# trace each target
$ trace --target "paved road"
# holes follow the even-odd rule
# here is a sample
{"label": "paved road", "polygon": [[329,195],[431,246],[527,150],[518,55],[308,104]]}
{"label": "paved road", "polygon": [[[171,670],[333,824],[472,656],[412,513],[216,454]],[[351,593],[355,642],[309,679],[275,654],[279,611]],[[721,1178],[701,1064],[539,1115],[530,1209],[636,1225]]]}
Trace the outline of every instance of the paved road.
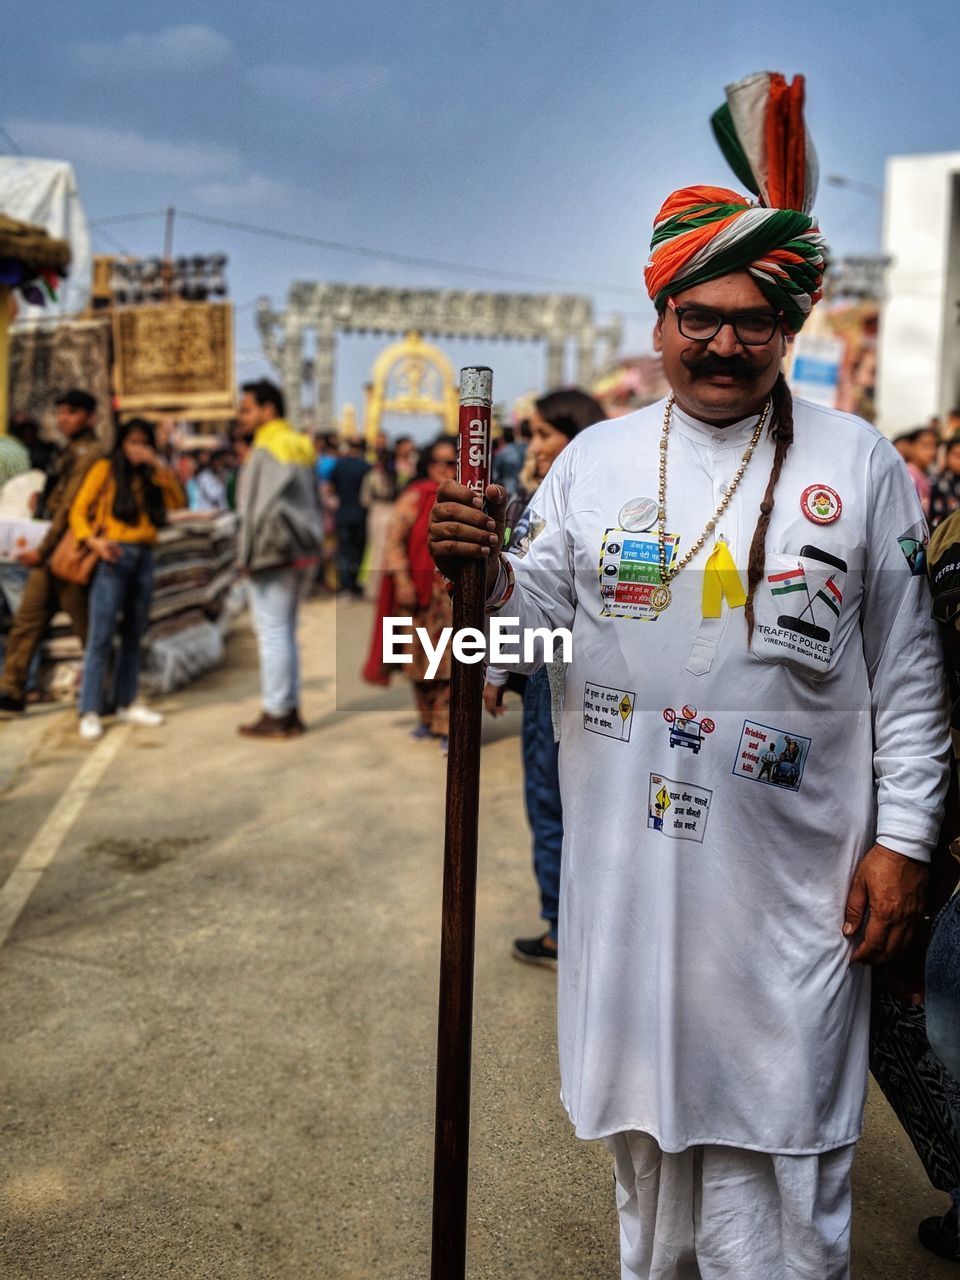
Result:
{"label": "paved road", "polygon": [[[226,667],[168,701],[169,723],[160,731],[110,729],[95,766],[67,714],[42,712],[0,727],[1,784],[0,881],[28,856],[35,884],[0,954],[0,1276],[30,1279],[420,1280],[428,1274],[443,768],[432,744],[409,744],[410,702],[402,682],[386,693],[368,690],[356,678],[370,613],[315,600],[304,624],[306,738],[288,743],[251,743],[236,736],[235,725],[256,712],[256,660],[249,631],[234,635]],[[554,1043],[554,978],[510,959],[509,940],[538,926],[520,794],[516,713],[486,728],[479,898],[470,1272],[471,1280],[613,1280],[617,1273],[616,1225],[608,1160],[598,1146],[575,1142],[559,1105]],[[872,1099],[856,1175],[856,1280],[920,1280],[956,1273],[913,1243],[915,1222],[941,1205],[882,1100]]]}

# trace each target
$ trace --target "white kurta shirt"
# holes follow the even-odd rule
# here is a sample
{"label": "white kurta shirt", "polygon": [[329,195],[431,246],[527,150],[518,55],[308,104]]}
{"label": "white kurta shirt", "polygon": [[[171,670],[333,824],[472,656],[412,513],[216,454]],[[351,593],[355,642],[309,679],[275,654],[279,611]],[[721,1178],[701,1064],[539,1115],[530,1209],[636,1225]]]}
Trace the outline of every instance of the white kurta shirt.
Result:
{"label": "white kurta shirt", "polygon": [[[940,655],[924,578],[906,556],[926,530],[912,483],[896,451],[872,426],[854,417],[795,401],[795,437],[775,492],[751,648],[742,606],[703,618],[703,570],[718,533],[726,540],[745,586],[749,548],[775,451],[766,431],[714,537],[672,583],[673,602],[659,617],[649,606],[651,584],[658,582],[656,527],[644,534],[641,498],[656,498],[663,403],[583,431],[559,456],[531,505],[530,535],[511,558],[518,586],[501,613],[522,625],[572,628],[574,657],[566,672],[560,762],[565,827],[560,914],[559,1041],[563,1100],[581,1138],[641,1129],[670,1152],[696,1144],[723,1144],[778,1153],[816,1153],[852,1143],[859,1136],[866,1085],[869,971],[848,963],[853,944],[842,937],[844,905],[856,864],[875,839],[913,858],[926,859],[937,835],[946,778],[948,741]],[[666,533],[676,538],[678,557],[696,541],[735,472],[757,418],[721,430],[693,420],[674,407],[668,452]]]}

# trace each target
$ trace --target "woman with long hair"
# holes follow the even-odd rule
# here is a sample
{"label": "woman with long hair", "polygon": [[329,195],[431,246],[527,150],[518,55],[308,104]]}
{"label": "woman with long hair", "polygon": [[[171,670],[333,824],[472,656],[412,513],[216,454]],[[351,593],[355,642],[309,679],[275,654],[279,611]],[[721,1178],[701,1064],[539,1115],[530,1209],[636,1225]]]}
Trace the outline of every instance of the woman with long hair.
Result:
{"label": "woman with long hair", "polygon": [[157,453],[154,428],[147,420],[135,418],[119,427],[113,452],[90,467],[71,509],[70,524],[76,539],[94,551],[99,559],[91,584],[89,607],[90,620],[80,695],[80,736],[90,742],[103,734],[104,685],[113,649],[113,637],[119,618],[121,643],[113,675],[112,703],[121,722],[151,727],[163,723],[163,716],[137,700],[141,641],[147,625],[153,586],[153,550],[158,529],[166,523],[168,510],[185,507],[187,501],[176,475],[163,465]]}
{"label": "woman with long hair", "polygon": [[[558,760],[559,748],[554,723],[554,705],[563,691],[563,664],[549,664],[527,677],[523,689],[522,753],[526,810],[533,837],[533,864],[540,895],[541,916],[548,929],[538,937],[514,939],[512,953],[517,960],[557,968],[559,895],[563,826]],[[534,494],[557,457],[579,432],[606,418],[604,408],[595,398],[577,387],[552,391],[537,400],[529,417],[531,437],[526,460],[519,474],[519,492],[507,503],[505,545],[515,550],[534,541],[539,530]],[[483,696],[485,708],[494,717],[504,714],[503,697],[509,673],[506,669],[488,666]]]}
{"label": "woman with long hair", "polygon": [[382,618],[398,613],[413,616],[414,637],[411,648],[412,662],[403,669],[412,683],[419,721],[410,736],[415,740],[438,739],[441,752],[446,755],[449,723],[450,654],[446,649],[434,677],[427,679],[429,659],[415,629],[424,628],[432,645],[437,643],[444,627],[452,626],[452,607],[445,581],[436,569],[427,545],[427,528],[440,481],[455,477],[457,464],[457,438],[442,435],[420,453],[416,477],[396,499],[386,542],[384,574],[364,676],[370,683],[387,684],[393,668],[383,662]]}

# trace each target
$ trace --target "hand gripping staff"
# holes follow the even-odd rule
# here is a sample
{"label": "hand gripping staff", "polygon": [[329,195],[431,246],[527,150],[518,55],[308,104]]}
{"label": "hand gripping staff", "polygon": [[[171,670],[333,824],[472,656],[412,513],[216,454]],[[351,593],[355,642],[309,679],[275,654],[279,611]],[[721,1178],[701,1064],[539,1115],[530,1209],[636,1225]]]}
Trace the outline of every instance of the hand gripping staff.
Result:
{"label": "hand gripping staff", "polygon": [[[483,666],[453,661],[452,673],[446,798],[438,1041],[431,1280],[456,1280],[465,1276],[477,852]],[[459,432],[459,481],[482,498],[490,480],[491,440],[492,371],[482,366],[461,370]],[[453,634],[466,627],[484,628],[486,558],[461,561],[453,586]]]}

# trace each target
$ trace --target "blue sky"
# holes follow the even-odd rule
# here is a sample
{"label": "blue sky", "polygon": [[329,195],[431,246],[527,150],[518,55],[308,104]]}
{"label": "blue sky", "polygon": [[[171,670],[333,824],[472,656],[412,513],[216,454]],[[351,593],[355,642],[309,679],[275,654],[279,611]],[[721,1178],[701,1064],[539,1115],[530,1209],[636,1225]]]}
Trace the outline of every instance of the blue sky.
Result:
{"label": "blue sky", "polygon": [[[708,120],[728,82],[762,68],[807,75],[809,121],[823,170],[881,186],[888,154],[960,150],[960,97],[955,90],[960,10],[940,3],[725,3],[526,2],[393,4],[370,0],[335,7],[278,0],[267,6],[102,0],[95,6],[36,1],[5,16],[9,49],[0,122],[23,152],[71,160],[90,219],[167,206],[407,254],[480,265],[507,273],[495,284],[456,272],[400,266],[179,221],[174,252],[226,251],[237,314],[241,374],[264,370],[249,303],[262,294],[281,304],[293,279],[316,279],[416,286],[511,287],[510,271],[591,283],[598,314],[626,313],[629,351],[648,350],[653,314],[640,280],[653,216],[669,190],[698,181],[737,186],[710,134]],[[880,204],[870,193],[822,184],[816,210],[834,253],[870,252],[879,248]],[[484,360],[495,367],[497,399],[508,400],[542,380],[542,354],[534,346],[456,344],[447,349],[454,364]],[[353,337],[338,344],[338,402],[356,400],[379,342]],[[95,247],[159,253],[164,225],[159,220],[105,226]]]}

